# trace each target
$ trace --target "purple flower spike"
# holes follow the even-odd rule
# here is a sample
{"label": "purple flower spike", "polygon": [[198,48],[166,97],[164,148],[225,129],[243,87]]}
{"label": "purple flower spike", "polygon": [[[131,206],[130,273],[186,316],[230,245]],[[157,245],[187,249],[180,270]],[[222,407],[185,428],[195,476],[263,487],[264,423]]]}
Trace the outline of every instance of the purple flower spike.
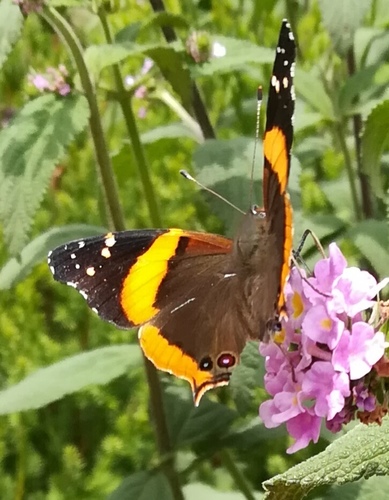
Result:
{"label": "purple flower spike", "polygon": [[[276,334],[271,344],[260,344],[260,352],[265,358],[265,387],[272,398],[260,405],[260,416],[267,427],[275,427],[284,423],[295,442],[287,451],[292,453],[305,447],[312,441],[318,442],[322,418],[330,431],[339,432],[343,425],[356,418],[365,423],[380,422],[388,410],[386,403],[380,404],[375,390],[380,386],[379,377],[389,377],[389,361],[385,356],[386,343],[384,334],[368,321],[368,311],[376,304],[375,295],[389,282],[388,278],[377,284],[375,278],[367,272],[354,267],[348,267],[345,258],[336,244],[332,243],[329,249],[329,257],[318,262],[314,269],[314,276],[306,277],[304,272],[296,268],[292,269],[285,290],[287,318],[283,319],[283,335]],[[376,324],[381,325],[389,319],[389,303],[386,309],[383,305],[381,318],[376,319]]]}

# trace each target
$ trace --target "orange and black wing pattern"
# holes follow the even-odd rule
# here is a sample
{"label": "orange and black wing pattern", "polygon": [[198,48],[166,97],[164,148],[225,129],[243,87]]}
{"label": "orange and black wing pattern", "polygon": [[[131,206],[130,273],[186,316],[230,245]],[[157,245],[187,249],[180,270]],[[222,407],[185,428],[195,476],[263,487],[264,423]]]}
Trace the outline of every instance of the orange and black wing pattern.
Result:
{"label": "orange and black wing pattern", "polygon": [[[89,307],[103,319],[121,328],[141,327],[139,331],[140,344],[144,353],[156,367],[188,381],[191,385],[195,403],[198,404],[205,391],[213,387],[227,384],[230,376],[229,370],[237,361],[236,357],[222,351],[214,364],[210,356],[214,351],[214,340],[212,334],[224,313],[225,301],[234,296],[231,283],[226,284],[224,269],[232,246],[231,240],[217,235],[173,229],[151,229],[135,231],[111,232],[101,236],[74,241],[53,250],[48,257],[48,264],[55,279],[78,290],[88,303]],[[235,338],[231,344],[223,340],[223,346],[231,346],[230,351],[242,350],[246,338],[241,338],[237,348]],[[210,315],[218,301],[220,314]],[[204,310],[208,305],[210,314],[204,314]],[[214,293],[207,304],[209,293]],[[218,361],[222,366],[215,366]]]}
{"label": "orange and black wing pattern", "polygon": [[264,209],[271,222],[272,232],[276,237],[275,247],[283,248],[283,261],[280,278],[280,292],[277,306],[279,313],[283,311],[285,303],[282,291],[289,272],[293,238],[292,219],[292,210],[289,197],[286,191],[290,172],[291,150],[293,139],[293,126],[294,104],[295,99],[293,82],[296,52],[294,37],[288,21],[284,20],[281,27],[270,84],[266,118],[266,128],[263,141],[264,159],[263,194]]}

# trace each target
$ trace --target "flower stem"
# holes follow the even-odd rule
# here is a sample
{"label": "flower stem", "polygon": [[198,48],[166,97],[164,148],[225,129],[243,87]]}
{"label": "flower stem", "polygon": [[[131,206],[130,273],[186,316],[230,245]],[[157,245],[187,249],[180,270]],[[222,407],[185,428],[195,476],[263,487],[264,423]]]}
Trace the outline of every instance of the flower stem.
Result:
{"label": "flower stem", "polygon": [[[149,173],[149,166],[146,159],[145,154],[140,138],[140,136],[129,97],[124,85],[124,81],[118,64],[113,64],[112,68],[117,94],[117,98],[122,110],[125,122],[132,146],[135,158],[135,162],[138,167],[139,176],[141,180],[145,197],[149,211],[150,218],[151,222],[154,227],[160,227],[162,224],[154,190]],[[103,29],[106,40],[109,44],[113,44],[113,39],[104,9],[104,5],[99,9],[98,13]]]}
{"label": "flower stem", "polygon": [[[353,124],[354,141],[355,145],[356,153],[357,171],[358,175],[362,201],[362,210],[365,218],[369,218],[373,217],[373,207],[371,199],[371,194],[370,183],[365,172],[363,172],[361,156],[361,142],[362,120],[361,114],[357,113],[352,116]],[[353,76],[356,71],[356,65],[354,51],[354,47],[350,47],[347,56],[347,67],[349,76]]]}
{"label": "flower stem", "polygon": [[[216,137],[215,133],[203,102],[198,88],[195,82],[192,82],[191,87],[191,97],[193,111],[205,139],[212,139]],[[173,28],[166,25],[161,28],[164,36],[167,42],[170,43],[177,40],[177,37]],[[163,0],[149,0],[154,12],[161,12],[165,11]]]}
{"label": "flower stem", "polygon": [[200,127],[197,121],[192,118],[192,117],[186,110],[172,95],[172,94],[165,89],[161,89],[156,91],[154,95],[163,102],[182,120],[183,124],[187,126],[191,130],[196,141],[200,144],[204,142],[204,138]]}
{"label": "flower stem", "polygon": [[361,220],[361,212],[357,192],[352,162],[349,150],[348,150],[344,134],[341,123],[335,124],[335,133],[339,141],[340,145],[343,155],[345,163],[346,170],[349,181],[350,188],[351,194],[356,220]]}
{"label": "flower stem", "polygon": [[225,449],[220,452],[220,454],[223,464],[229,472],[231,476],[234,480],[237,487],[241,492],[247,500],[255,500],[254,496],[250,489],[244,476],[233,460],[229,451]]}
{"label": "flower stem", "polygon": [[71,26],[54,8],[44,7],[41,14],[46,21],[48,22],[64,41],[74,59],[75,64],[79,73],[81,83],[89,106],[90,114],[89,123],[97,161],[98,172],[102,181],[104,195],[108,213],[111,219],[112,224],[115,230],[125,230],[125,225],[123,211],[119,200],[116,180],[113,171],[102,125],[96,97],[93,86],[83,56],[83,50],[79,41]]}
{"label": "flower stem", "polygon": [[[163,401],[162,389],[157,371],[153,364],[144,356],[145,369],[150,393],[150,397],[155,426],[157,445],[161,460],[162,468],[170,485],[174,500],[184,500],[183,492],[181,488],[180,479],[175,467],[175,454],[170,440]],[[124,85],[123,77],[121,73],[119,65],[115,64],[112,68],[117,94],[117,98],[122,110],[128,133],[131,140],[134,154],[149,211],[150,219],[153,226],[158,227],[162,226],[156,199],[156,197],[149,173],[149,168],[141,141],[139,133],[130,101]],[[104,8],[104,5],[99,9],[98,13],[106,39],[109,44],[113,44],[113,39]]]}

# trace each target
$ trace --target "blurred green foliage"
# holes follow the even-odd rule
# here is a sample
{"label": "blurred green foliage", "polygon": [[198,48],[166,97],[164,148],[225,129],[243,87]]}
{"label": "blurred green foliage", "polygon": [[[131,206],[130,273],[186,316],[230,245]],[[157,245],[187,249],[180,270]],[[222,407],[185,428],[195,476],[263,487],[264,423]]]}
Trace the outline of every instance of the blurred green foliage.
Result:
{"label": "blurred green foliage", "polygon": [[[156,16],[147,0],[76,1],[52,0],[48,4],[58,8],[80,39],[96,91],[103,127],[117,181],[127,229],[152,226],[149,208],[120,105],[112,65],[119,62],[122,77],[133,76],[136,84],[128,89],[146,154],[155,200],[163,226],[230,233],[231,213],[215,199],[210,200],[177,174],[182,167],[196,173],[200,180],[246,209],[244,195],[250,172],[255,127],[256,87],[261,83],[266,91],[281,19],[288,16],[298,44],[294,154],[290,186],[295,215],[295,242],[308,226],[326,243],[336,238],[351,263],[360,263],[381,277],[389,274],[387,254],[388,152],[389,1],[302,2],[289,0],[165,1],[168,16]],[[136,343],[136,332],[120,331],[93,316],[77,293],[54,282],[42,255],[61,240],[61,227],[70,226],[74,237],[84,230],[78,224],[87,224],[92,235],[98,226],[109,226],[101,182],[96,172],[95,152],[84,116],[71,133],[68,122],[62,124],[72,144],[53,134],[52,143],[59,141],[47,170],[38,178],[43,197],[33,190],[37,207],[25,206],[26,220],[11,222],[22,236],[12,244],[13,230],[2,218],[0,248],[0,336],[0,376],[2,389],[16,383],[33,371],[77,353],[110,345]],[[160,464],[143,366],[135,364],[128,372],[105,385],[94,385],[37,410],[0,417],[0,499],[41,500],[124,498],[163,500],[173,498]],[[265,430],[257,417],[258,404],[267,397],[257,380],[262,368],[259,358],[257,371],[253,359],[247,364],[252,368],[237,375],[236,385],[207,394],[199,409],[193,409],[187,385],[162,373],[166,415],[176,458],[176,466],[187,498],[254,498],[252,491],[262,491],[262,482],[323,450],[329,439],[325,432],[319,444],[291,456],[284,455],[289,441],[282,429]],[[2,154],[13,117],[30,101],[37,98],[37,92],[28,82],[27,73],[65,64],[76,90],[83,91],[78,73],[67,48],[38,11],[21,19],[10,0],[0,0],[0,13],[13,12],[10,17],[0,19],[0,148]],[[180,49],[166,49],[160,27],[164,23],[174,29],[183,43],[193,29],[205,31],[228,48],[225,58],[197,65]],[[200,127],[181,105],[188,105],[191,78],[196,81],[218,140],[203,143]],[[227,176],[221,180],[214,173],[227,162],[242,170],[239,183],[232,185]],[[97,11],[106,14],[115,45],[109,46]],[[10,194],[3,184],[0,215],[17,211],[11,204],[1,209]],[[140,73],[146,55],[157,62],[148,73]],[[131,96],[140,84],[148,88],[144,97]],[[30,152],[13,149],[13,162]],[[305,253],[308,264],[314,262],[312,247]],[[22,247],[44,234],[34,247]],[[64,228],[63,241],[70,239]],[[277,491],[270,498],[282,498]],[[254,175],[261,177],[259,166]]]}

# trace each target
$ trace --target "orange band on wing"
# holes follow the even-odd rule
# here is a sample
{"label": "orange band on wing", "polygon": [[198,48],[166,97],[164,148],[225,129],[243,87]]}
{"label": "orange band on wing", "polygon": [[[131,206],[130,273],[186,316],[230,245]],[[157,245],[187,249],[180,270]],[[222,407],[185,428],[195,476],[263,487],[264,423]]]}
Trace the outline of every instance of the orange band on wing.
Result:
{"label": "orange band on wing", "polygon": [[123,283],[121,294],[121,305],[129,321],[135,325],[139,325],[148,321],[158,313],[159,309],[154,306],[159,287],[168,270],[168,262],[170,258],[174,256],[181,236],[184,236],[184,231],[177,229],[171,229],[164,234],[158,236],[148,250],[139,256],[129,272]]}
{"label": "orange band on wing", "polygon": [[[195,404],[197,405],[206,390],[220,384],[214,384],[212,381],[212,375],[210,372],[199,370],[198,366],[195,360],[186,354],[178,347],[170,344],[163,336],[162,332],[155,326],[148,324],[140,328],[138,335],[141,347],[145,355],[157,368],[170,373],[189,382],[195,397]],[[198,390],[201,386],[201,393],[199,394]]]}
{"label": "orange band on wing", "polygon": [[282,194],[285,192],[288,180],[289,170],[289,161],[285,136],[282,130],[278,127],[274,127],[265,133],[263,144],[264,151],[264,155],[269,162],[273,170],[277,175],[280,186],[280,193]]}
{"label": "orange band on wing", "polygon": [[290,263],[292,251],[293,241],[293,236],[292,215],[293,213],[290,200],[287,192],[284,199],[285,207],[285,220],[284,251],[284,255],[283,266],[281,272],[281,291],[280,296],[278,302],[278,310],[280,313],[285,312],[285,299],[283,289],[285,285],[287,279],[290,272]]}

